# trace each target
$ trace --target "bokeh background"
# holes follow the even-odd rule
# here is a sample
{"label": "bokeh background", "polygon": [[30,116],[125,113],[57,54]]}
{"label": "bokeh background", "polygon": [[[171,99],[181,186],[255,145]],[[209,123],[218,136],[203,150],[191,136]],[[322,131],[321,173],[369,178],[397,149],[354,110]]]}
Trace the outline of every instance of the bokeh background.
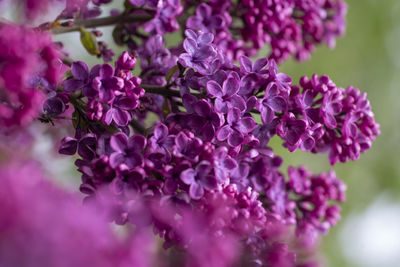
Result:
{"label": "bokeh background", "polygon": [[[347,29],[345,37],[338,39],[336,49],[330,50],[326,47],[319,47],[308,62],[300,63],[289,61],[280,66],[280,71],[289,74],[297,82],[302,75],[328,74],[338,86],[346,87],[352,85],[367,93],[377,120],[381,126],[381,134],[374,143],[372,148],[357,161],[330,166],[326,155],[314,155],[298,151],[291,153],[281,147],[281,141],[275,137],[271,143],[275,150],[285,161],[282,172],[286,172],[287,165],[305,165],[314,172],[323,172],[333,168],[336,172],[348,185],[347,202],[343,204],[342,220],[323,239],[321,252],[324,256],[324,266],[361,267],[377,266],[386,267],[400,267],[400,156],[400,83],[400,0],[345,0],[348,4]],[[47,169],[61,183],[75,189],[80,178],[69,158],[55,157],[54,146],[43,127],[37,126],[36,131],[44,134],[35,134],[38,142],[31,150],[32,155],[42,161]],[[92,64],[101,63],[97,58],[88,56],[80,44],[78,32],[55,37],[65,43],[65,48],[70,51],[73,58],[84,60]],[[111,40],[111,29],[106,27],[102,40]],[[0,16],[12,17],[13,10],[0,10]],[[112,5],[106,6],[109,10],[121,6],[123,1],[117,0]],[[168,36],[168,44],[176,43],[178,34]],[[118,54],[122,49],[111,45]]]}

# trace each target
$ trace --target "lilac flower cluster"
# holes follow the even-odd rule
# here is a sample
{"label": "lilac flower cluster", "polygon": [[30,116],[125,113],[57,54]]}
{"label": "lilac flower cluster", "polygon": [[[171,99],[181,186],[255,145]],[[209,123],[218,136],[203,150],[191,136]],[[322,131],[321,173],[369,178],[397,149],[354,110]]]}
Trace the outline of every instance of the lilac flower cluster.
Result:
{"label": "lilac flower cluster", "polygon": [[113,0],[17,0],[15,1],[5,0],[6,2],[8,1],[18,5],[23,13],[21,17],[25,20],[34,21],[40,18],[44,13],[48,13],[56,6],[60,6],[64,8],[61,14],[60,13],[60,18],[72,18],[74,14],[80,12],[86,18],[93,17],[97,16],[101,14],[100,5],[109,3]]}
{"label": "lilac flower cluster", "polygon": [[[345,17],[347,9],[345,4],[342,0],[316,1],[311,2],[302,0],[294,1],[257,1],[249,0],[247,1],[240,1],[236,4],[231,1],[212,1],[198,5],[195,14],[188,19],[186,23],[187,28],[213,33],[218,47],[227,52],[227,56],[231,59],[238,59],[242,54],[253,55],[267,43],[271,46],[269,59],[275,59],[279,64],[294,55],[297,60],[307,60],[315,48],[315,44],[326,43],[332,49],[335,45],[335,38],[344,34],[345,28]],[[251,42],[252,46],[247,45],[246,42]]]}
{"label": "lilac flower cluster", "polygon": [[[196,73],[189,71],[178,83],[186,86],[178,86],[182,96],[182,103],[189,114],[179,115],[187,118],[182,124],[183,128],[194,129],[197,135],[208,135],[208,141],[214,137],[218,141],[227,140],[229,146],[239,151],[245,145],[266,147],[270,138],[276,134],[285,141],[284,145],[292,152],[299,148],[303,150],[315,153],[322,153],[328,151],[331,164],[341,161],[356,160],[360,154],[370,148],[372,142],[379,133],[379,126],[375,123],[373,114],[365,93],[361,94],[358,89],[351,87],[347,89],[339,88],[325,75],[320,77],[315,75],[310,79],[303,77],[300,82],[301,87],[293,85],[290,77],[283,73],[279,73],[274,60],[260,59],[253,64],[249,58],[242,56],[240,60],[241,67],[229,67],[221,63],[219,52],[215,47],[208,43],[202,44],[203,40],[213,40],[206,34],[201,34],[197,37],[193,32],[188,31],[186,41],[194,44],[184,46],[187,52],[179,56],[179,61],[183,66],[195,69]],[[206,94],[209,100],[197,99],[188,89],[199,90]],[[253,115],[257,110],[261,116],[262,125],[256,125]],[[200,40],[196,42],[193,36]]]}
{"label": "lilac flower cluster", "polygon": [[[140,103],[138,99],[144,95],[144,90],[139,87],[141,79],[132,75],[131,70],[133,70],[136,64],[136,59],[132,57],[126,51],[117,59],[115,70],[110,64],[96,65],[90,71],[85,62],[74,62],[71,67],[71,71],[72,77],[64,81],[64,89],[68,92],[74,92],[80,89],[83,96],[87,98],[86,109],[87,117],[92,120],[100,120],[106,125],[114,124],[119,127],[125,127],[132,119],[132,115],[131,111],[139,107]],[[83,102],[77,102],[80,100],[75,100],[78,104]]]}
{"label": "lilac flower cluster", "polygon": [[16,126],[25,126],[35,119],[41,110],[40,108],[48,88],[55,86],[60,81],[63,71],[62,63],[60,59],[61,53],[48,34],[37,32],[23,26],[0,24],[0,55],[0,124],[2,128]]}
{"label": "lilac flower cluster", "polygon": [[30,266],[34,267],[45,266],[65,267],[70,266],[152,266],[152,256],[150,252],[155,243],[150,236],[144,232],[138,231],[135,235],[129,236],[124,240],[119,239],[111,230],[105,218],[92,206],[82,207],[78,196],[59,188],[45,178],[39,164],[35,162],[20,162],[0,166],[0,202],[1,206],[0,225],[0,232],[2,237],[0,249],[0,266]]}
{"label": "lilac flower cluster", "polygon": [[[79,190],[85,195],[86,209],[76,204],[76,198],[43,181],[35,168],[22,164],[18,171],[0,166],[0,207],[16,217],[0,217],[0,231],[10,246],[0,246],[0,265],[34,266],[46,263],[57,266],[150,266],[159,261],[168,266],[315,266],[313,259],[296,257],[306,251],[311,253],[318,235],[326,233],[340,218],[340,203],[345,200],[346,185],[332,171],[314,176],[304,167],[289,167],[287,178],[280,170],[283,160],[269,146],[270,139],[276,136],[283,140],[283,146],[291,152],[299,149],[313,153],[327,153],[331,164],[355,160],[370,147],[380,132],[366,94],[351,86],[346,89],[336,86],[326,75],[301,78],[296,86],[289,75],[279,72],[277,65],[293,55],[299,60],[307,59],[316,45],[324,42],[333,47],[335,38],[344,33],[346,6],[342,0],[308,1],[304,0],[246,1],[212,0],[208,1],[150,0],[126,0],[123,11],[113,11],[110,17],[88,19],[100,15],[100,6],[111,0],[66,1],[66,8],[53,23],[46,23],[35,29],[0,22],[0,71],[0,126],[6,129],[16,125],[25,126],[38,116],[42,123],[62,119],[69,120],[74,131],[60,141],[59,154],[78,155],[75,164],[83,179]],[[103,56],[104,62],[111,62],[113,53],[104,42],[96,41],[101,31],[87,28],[116,24],[112,36],[118,45],[127,45],[130,52],[123,52],[113,65],[106,63],[89,67],[84,61],[73,61],[66,57],[43,30],[58,33],[80,31],[82,43],[89,53]],[[123,240],[116,238],[104,222],[105,218],[119,225],[132,224]],[[175,47],[167,46],[164,34],[182,29],[184,40]],[[265,43],[271,46],[270,56],[253,61],[247,56],[254,55]],[[162,238],[167,254],[158,250],[149,230]],[[53,1],[32,1],[32,17],[44,5]],[[136,59],[140,60],[140,75],[133,75]],[[25,204],[31,207],[27,216],[20,211]],[[27,242],[22,242],[18,232],[27,233]],[[22,251],[25,257],[18,257],[13,251]],[[70,232],[81,233],[70,239]],[[77,243],[82,249],[74,253]],[[32,181],[26,179],[30,170]]]}
{"label": "lilac flower cluster", "polygon": [[[326,43],[330,48],[334,48],[336,38],[343,35],[345,31],[347,7],[343,0],[312,1],[304,0],[286,0],[272,1],[268,0],[256,1],[251,0],[241,1],[222,0],[202,1],[187,1],[169,0],[165,1],[153,0],[131,0],[131,15],[137,15],[150,14],[153,19],[140,23],[120,25],[116,32],[119,36],[118,40],[122,43],[137,43],[136,37],[143,39],[151,38],[156,34],[163,36],[168,33],[176,31],[189,29],[214,34],[214,43],[220,50],[224,51],[224,56],[231,61],[239,59],[242,55],[253,56],[265,45],[269,45],[270,49],[269,58],[281,63],[293,56],[299,61],[308,60],[316,45]],[[143,35],[140,30],[141,26],[150,36]]]}
{"label": "lilac flower cluster", "polygon": [[245,41],[251,41],[257,49],[261,47],[266,43],[269,43],[271,47],[270,58],[275,59],[278,63],[287,59],[293,54],[297,60],[307,60],[315,49],[315,45],[324,42],[332,49],[335,45],[335,38],[344,34],[345,28],[345,17],[347,10],[346,4],[341,0],[313,1],[302,0],[290,1],[261,1],[248,0],[241,1],[238,10],[246,10],[241,15],[245,25],[242,30],[242,36]]}
{"label": "lilac flower cluster", "polygon": [[[8,246],[0,246],[0,263],[4,266],[42,266],[47,263],[56,266],[138,266],[149,267],[160,261],[166,266],[174,266],[178,264],[186,266],[232,266],[239,262],[247,265],[252,264],[274,266],[294,266],[296,256],[282,240],[291,236],[287,228],[265,212],[255,193],[249,188],[241,193],[237,192],[236,187],[232,185],[215,194],[208,194],[198,205],[194,212],[181,200],[172,198],[161,200],[155,197],[151,200],[140,197],[131,191],[131,197],[135,197],[135,202],[130,205],[129,216],[135,217],[137,223],[141,220],[134,231],[126,230],[122,238],[111,231],[106,218],[118,210],[108,189],[104,188],[97,192],[97,199],[90,199],[83,207],[79,202],[79,197],[56,186],[44,178],[39,164],[32,162],[21,162],[0,166],[0,199],[2,215],[0,219],[2,242]],[[174,252],[169,254],[159,252],[155,238],[151,236],[146,220],[151,219],[154,223],[154,230],[168,241],[167,246],[174,244]],[[240,245],[242,235],[248,236],[246,249]]]}

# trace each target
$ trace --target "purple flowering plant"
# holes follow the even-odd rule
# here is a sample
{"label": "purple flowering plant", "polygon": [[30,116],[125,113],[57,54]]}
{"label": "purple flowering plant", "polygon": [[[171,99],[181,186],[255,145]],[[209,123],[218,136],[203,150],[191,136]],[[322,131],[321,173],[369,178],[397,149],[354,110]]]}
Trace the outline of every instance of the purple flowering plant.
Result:
{"label": "purple flowering plant", "polygon": [[[283,140],[283,146],[291,152],[302,150],[311,153],[326,153],[331,164],[356,160],[367,150],[380,132],[366,94],[354,87],[340,88],[326,75],[303,76],[297,84],[289,75],[279,72],[279,64],[292,57],[300,61],[309,59],[316,46],[324,43],[333,48],[336,38],[344,34],[346,7],[344,0],[278,0],[242,1],[220,0],[197,1],[183,0],[125,0],[124,10],[113,10],[109,16],[101,16],[102,6],[112,0],[20,0],[10,3],[20,5],[20,25],[0,18],[0,142],[5,143],[12,136],[18,136],[38,120],[51,128],[66,129],[72,134],[59,140],[59,154],[75,156],[75,165],[81,176],[80,192],[85,196],[83,207],[76,196],[45,180],[37,164],[13,156],[8,164],[0,165],[0,234],[0,266],[312,266],[318,266],[315,255],[318,236],[327,233],[340,219],[340,203],[345,201],[346,185],[332,172],[313,174],[304,167],[290,166],[286,175],[279,170],[284,159],[275,154],[268,141],[275,136]],[[89,54],[96,56],[104,63],[92,67],[64,51],[62,43],[52,41],[52,35],[80,31],[82,44]],[[113,26],[113,41],[127,50],[116,58],[105,42],[97,40],[102,26]],[[66,7],[54,20],[31,26],[56,2]],[[165,35],[176,31],[182,32],[182,38],[177,46],[166,46]],[[110,222],[125,229],[123,241],[107,227]],[[252,59],[264,45],[270,48],[267,58]],[[161,240],[164,251],[159,250],[156,235]],[[29,205],[29,213],[24,214],[23,205]],[[69,232],[82,236],[70,238]],[[20,230],[26,233],[23,243]],[[18,258],[14,251],[24,253]]]}

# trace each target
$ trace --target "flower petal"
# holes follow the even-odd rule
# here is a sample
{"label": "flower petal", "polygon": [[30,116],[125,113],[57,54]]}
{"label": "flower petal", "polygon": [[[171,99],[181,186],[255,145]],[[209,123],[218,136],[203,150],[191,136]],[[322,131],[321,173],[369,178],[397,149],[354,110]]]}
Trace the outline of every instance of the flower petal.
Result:
{"label": "flower petal", "polygon": [[71,72],[74,78],[78,79],[79,80],[84,81],[88,79],[89,73],[88,65],[84,62],[80,61],[76,61],[78,62],[73,62],[71,66]]}
{"label": "flower petal", "polygon": [[192,169],[187,169],[180,173],[180,178],[184,183],[189,185],[195,182],[196,171]]}
{"label": "flower petal", "polygon": [[196,182],[191,184],[189,190],[189,194],[191,198],[197,200],[203,197],[204,193],[204,189],[203,186]]}
{"label": "flower petal", "polygon": [[110,139],[110,145],[113,150],[119,152],[123,152],[128,146],[128,137],[123,133],[117,133],[113,135],[112,135]]}
{"label": "flower petal", "polygon": [[207,90],[207,92],[211,95],[215,97],[221,97],[223,96],[223,92],[221,87],[217,82],[213,81],[209,81],[206,86]]}

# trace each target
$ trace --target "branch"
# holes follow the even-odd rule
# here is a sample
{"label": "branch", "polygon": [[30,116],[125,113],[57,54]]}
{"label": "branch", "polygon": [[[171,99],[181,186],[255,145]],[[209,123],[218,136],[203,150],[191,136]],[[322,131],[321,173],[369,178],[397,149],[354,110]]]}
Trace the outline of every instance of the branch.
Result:
{"label": "branch", "polygon": [[152,19],[154,16],[147,14],[139,14],[131,15],[127,16],[126,14],[120,14],[120,15],[104,17],[88,20],[79,20],[75,21],[74,25],[69,27],[60,26],[56,27],[51,30],[53,34],[59,34],[78,31],[81,27],[86,28],[92,28],[106,26],[113,25],[117,23],[125,23],[142,22],[146,22]]}
{"label": "branch", "polygon": [[[162,87],[164,86],[158,86],[142,84],[139,86],[144,89],[145,89],[146,93],[149,93],[161,95],[169,97],[176,97],[181,98],[180,92],[179,91],[171,90],[167,87],[169,86]],[[200,93],[190,93],[190,94],[195,96],[198,98],[204,98],[204,95]]]}
{"label": "branch", "polygon": [[132,119],[129,124],[140,134],[145,136],[147,131],[145,130],[147,129],[143,127],[139,122],[134,119]]}

